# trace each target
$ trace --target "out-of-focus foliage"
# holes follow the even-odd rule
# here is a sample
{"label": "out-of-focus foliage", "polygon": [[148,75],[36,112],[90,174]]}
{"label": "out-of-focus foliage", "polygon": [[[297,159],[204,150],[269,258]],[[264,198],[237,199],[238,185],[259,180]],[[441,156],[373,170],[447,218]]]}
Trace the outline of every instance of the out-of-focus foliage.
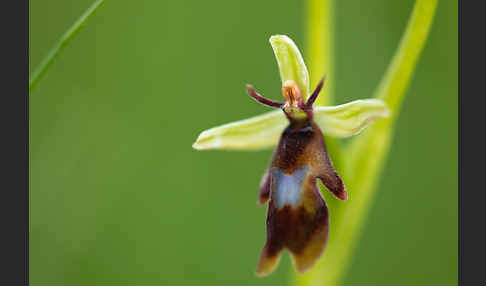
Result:
{"label": "out-of-focus foliage", "polygon": [[62,36],[53,48],[49,52],[42,61],[32,73],[29,77],[29,93],[32,93],[40,80],[61,53],[63,49],[67,46],[73,37],[78,33],[81,28],[96,12],[104,4],[104,0],[96,0],[74,23]]}

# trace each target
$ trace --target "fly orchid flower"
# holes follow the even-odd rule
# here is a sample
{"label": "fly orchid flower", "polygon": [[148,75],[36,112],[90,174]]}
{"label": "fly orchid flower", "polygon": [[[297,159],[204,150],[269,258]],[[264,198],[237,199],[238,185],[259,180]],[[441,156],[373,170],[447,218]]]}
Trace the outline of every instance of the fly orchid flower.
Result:
{"label": "fly orchid flower", "polygon": [[279,109],[256,117],[223,125],[202,132],[192,146],[196,149],[226,149],[241,150],[260,149],[276,146],[271,162],[261,181],[258,202],[263,205],[268,202],[266,225],[267,239],[258,261],[256,273],[259,276],[269,275],[277,265],[283,249],[289,249],[295,268],[301,273],[311,268],[324,251],[329,236],[329,220],[328,209],[317,184],[317,179],[340,200],[347,200],[347,193],[343,182],[335,170],[327,153],[323,135],[344,138],[358,133],[373,121],[389,116],[389,110],[383,101],[376,99],[358,100],[338,106],[312,106],[324,85],[324,77],[311,94],[309,88],[309,75],[299,50],[291,39],[282,35],[271,36],[270,41],[279,66],[282,83],[282,92],[285,102],[278,102],[262,97],[250,84],[246,87],[249,95],[262,104]]}

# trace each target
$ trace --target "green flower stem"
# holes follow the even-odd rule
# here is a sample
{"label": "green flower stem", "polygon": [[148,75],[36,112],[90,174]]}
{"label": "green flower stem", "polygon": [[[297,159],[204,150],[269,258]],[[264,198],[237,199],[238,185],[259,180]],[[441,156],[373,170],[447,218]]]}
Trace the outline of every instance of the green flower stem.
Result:
{"label": "green flower stem", "polygon": [[333,41],[332,34],[333,29],[332,8],[332,0],[309,0],[306,7],[307,11],[307,40],[306,49],[308,57],[306,61],[309,65],[310,83],[311,89],[315,88],[321,78],[325,75],[327,76],[325,87],[317,99],[315,106],[328,106],[332,104],[332,87],[335,80],[333,68],[333,52],[332,45]]}
{"label": "green flower stem", "polygon": [[95,12],[104,4],[105,0],[98,0],[90,6],[85,12],[70,28],[61,38],[53,49],[51,50],[31,76],[29,82],[29,94],[34,90],[40,80],[62,51],[67,45],[73,37],[77,34],[80,29]]}
{"label": "green flower stem", "polygon": [[333,211],[332,215],[336,217],[335,223],[332,227],[330,239],[325,253],[318,263],[308,274],[298,277],[297,281],[298,285],[312,285],[329,286],[338,285],[349,263],[371,202],[376,191],[376,187],[380,173],[383,168],[392,140],[394,123],[397,117],[417,61],[428,35],[437,4],[437,0],[417,0],[406,30],[399,47],[385,75],[376,92],[376,97],[384,100],[388,105],[392,113],[389,118],[378,121],[360,136],[353,140],[345,150],[343,176],[350,196],[348,201],[340,205],[338,209]]}

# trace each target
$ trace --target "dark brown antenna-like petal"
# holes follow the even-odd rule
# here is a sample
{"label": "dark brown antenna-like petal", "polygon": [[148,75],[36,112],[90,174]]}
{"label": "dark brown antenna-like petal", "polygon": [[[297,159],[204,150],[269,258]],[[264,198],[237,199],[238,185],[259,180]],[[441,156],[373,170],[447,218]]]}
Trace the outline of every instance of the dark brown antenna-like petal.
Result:
{"label": "dark brown antenna-like petal", "polygon": [[275,107],[281,107],[285,104],[284,103],[278,102],[268,99],[265,98],[258,94],[251,85],[247,84],[246,87],[248,94],[256,100],[261,103],[268,106]]}
{"label": "dark brown antenna-like petal", "polygon": [[324,76],[319,83],[316,88],[308,99],[305,105],[306,105],[307,108],[311,108],[313,104],[317,98],[324,84],[326,77],[327,76]]}
{"label": "dark brown antenna-like petal", "polygon": [[318,170],[321,171],[321,172],[318,177],[326,188],[334,194],[338,199],[343,200],[347,200],[348,195],[347,194],[346,190],[341,178],[339,176],[334,170],[331,164],[327,163],[328,164],[327,168],[322,169]]}

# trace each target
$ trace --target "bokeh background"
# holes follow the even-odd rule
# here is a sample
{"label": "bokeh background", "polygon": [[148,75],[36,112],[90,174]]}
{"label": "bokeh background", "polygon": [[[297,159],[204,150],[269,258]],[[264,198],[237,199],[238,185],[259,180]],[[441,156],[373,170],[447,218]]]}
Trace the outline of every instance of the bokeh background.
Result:
{"label": "bokeh background", "polygon": [[[266,108],[249,99],[243,85],[251,83],[266,96],[276,99],[280,96],[280,78],[268,37],[273,34],[286,34],[293,38],[306,57],[303,1],[203,1],[173,0],[169,1],[108,1],[73,40],[30,97],[30,282],[36,285],[286,285],[293,270],[288,255],[284,255],[278,270],[264,280],[253,276],[257,259],[265,240],[265,208],[256,205],[258,185],[272,150],[256,152],[195,151],[190,146],[203,129],[266,112]],[[371,209],[343,285],[457,285],[457,1],[440,0],[430,35],[418,64],[399,118],[390,153]],[[329,75],[334,81],[337,103],[371,96],[397,46],[413,6],[413,0],[341,0],[335,2],[335,74]],[[93,1],[36,0],[30,2],[30,71],[34,69],[61,35]]]}

